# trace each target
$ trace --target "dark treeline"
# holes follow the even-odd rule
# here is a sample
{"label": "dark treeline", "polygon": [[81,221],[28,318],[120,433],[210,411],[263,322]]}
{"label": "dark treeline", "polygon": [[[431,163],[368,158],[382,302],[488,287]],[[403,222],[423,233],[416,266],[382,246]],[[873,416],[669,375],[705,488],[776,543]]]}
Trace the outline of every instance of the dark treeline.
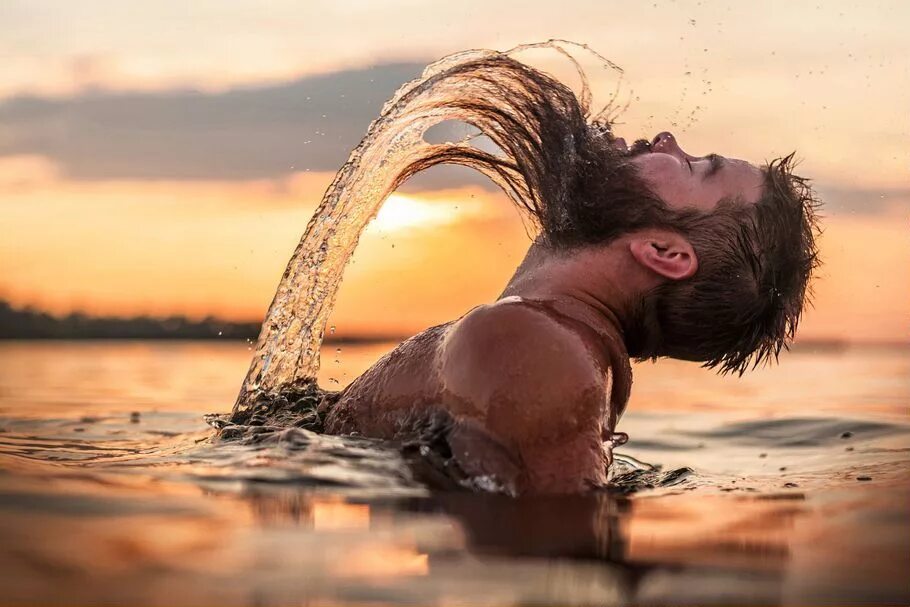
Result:
{"label": "dark treeline", "polygon": [[[56,316],[31,307],[14,308],[7,301],[0,299],[0,340],[7,339],[191,339],[195,340],[216,339],[247,339],[255,342],[260,332],[261,322],[235,322],[209,317],[197,321],[181,316],[174,316],[163,318],[145,316],[126,318],[92,316],[78,312],[63,316]],[[370,343],[381,343],[403,340],[403,335],[361,335],[335,334],[325,336],[325,343],[337,344]]]}
{"label": "dark treeline", "polygon": [[159,318],[145,316],[128,318],[90,316],[82,313],[75,313],[59,317],[33,308],[15,309],[7,302],[0,299],[0,339],[241,339],[255,340],[259,334],[260,322],[232,322],[210,317],[197,321],[178,316]]}

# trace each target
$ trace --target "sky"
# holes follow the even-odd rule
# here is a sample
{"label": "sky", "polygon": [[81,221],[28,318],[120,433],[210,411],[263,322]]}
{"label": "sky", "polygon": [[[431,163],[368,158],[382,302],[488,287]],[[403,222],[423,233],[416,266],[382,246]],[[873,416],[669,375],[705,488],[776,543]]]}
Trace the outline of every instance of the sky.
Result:
{"label": "sky", "polygon": [[[241,320],[262,318],[288,259],[333,175],[394,91],[438,57],[467,48],[507,49],[521,43],[561,38],[586,44],[624,69],[620,99],[629,104],[614,130],[630,139],[670,129],[691,154],[715,152],[760,162],[797,150],[800,172],[811,178],[826,204],[821,248],[824,264],[815,284],[815,306],[805,315],[802,338],[910,342],[910,43],[906,34],[910,5],[904,2],[624,2],[366,1],[135,3],[0,0],[0,58],[0,298],[61,313],[214,315]],[[486,181],[464,170],[435,170],[408,183],[390,199],[366,233],[348,270],[332,321],[341,333],[406,334],[458,316],[477,304],[495,299],[528,245],[527,231],[509,202]],[[617,73],[586,63],[596,100],[606,100],[617,84]],[[577,85],[564,65],[550,57],[531,57],[540,66]]]}

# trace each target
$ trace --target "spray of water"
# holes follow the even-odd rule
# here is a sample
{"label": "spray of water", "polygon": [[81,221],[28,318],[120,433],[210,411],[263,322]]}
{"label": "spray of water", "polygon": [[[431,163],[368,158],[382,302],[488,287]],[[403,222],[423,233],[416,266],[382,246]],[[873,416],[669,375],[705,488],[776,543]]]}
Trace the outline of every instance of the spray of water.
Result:
{"label": "spray of water", "polygon": [[[249,413],[256,403],[282,393],[307,391],[315,382],[323,333],[345,269],[362,232],[389,195],[413,174],[437,164],[452,163],[477,169],[499,185],[520,209],[534,211],[543,208],[542,199],[551,194],[543,185],[547,165],[540,162],[543,150],[572,153],[573,143],[539,126],[572,114],[577,121],[608,124],[623,108],[616,103],[622,87],[622,69],[585,46],[566,41],[552,40],[543,43],[523,45],[506,52],[473,50],[450,55],[428,66],[420,77],[402,86],[390,99],[326,191],[284,273],[261,330],[252,362],[234,408],[234,415]],[[565,56],[576,68],[582,85],[578,96],[565,85],[518,60],[515,55],[533,49],[547,49]],[[489,138],[499,151],[491,154],[472,145],[470,140],[431,144],[424,140],[425,131],[437,124],[451,120],[467,123]],[[576,55],[583,52],[616,76],[616,89],[600,111],[591,113],[591,91]],[[550,107],[554,116],[540,115]]]}

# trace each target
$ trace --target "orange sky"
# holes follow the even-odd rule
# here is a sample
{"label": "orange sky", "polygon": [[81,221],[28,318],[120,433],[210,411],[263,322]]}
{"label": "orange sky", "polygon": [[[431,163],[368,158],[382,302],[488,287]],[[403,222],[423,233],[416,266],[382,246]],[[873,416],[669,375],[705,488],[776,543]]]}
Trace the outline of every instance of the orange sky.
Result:
{"label": "orange sky", "polygon": [[[816,306],[805,318],[803,337],[910,341],[910,112],[910,45],[900,24],[910,23],[910,7],[900,2],[774,3],[783,14],[738,3],[662,2],[627,6],[600,2],[520,3],[522,20],[509,18],[511,3],[469,2],[431,8],[401,1],[380,11],[373,3],[355,3],[342,10],[333,3],[275,3],[264,13],[253,3],[238,2],[230,13],[207,1],[188,9],[165,3],[131,13],[111,3],[87,3],[71,17],[83,25],[58,31],[74,6],[63,2],[11,2],[0,51],[6,59],[0,90],[0,297],[61,312],[79,309],[95,313],[216,315],[239,319],[261,318],[308,218],[361,125],[376,110],[352,106],[351,94],[320,116],[301,102],[300,121],[317,120],[311,140],[269,123],[276,97],[308,74],[329,75],[393,60],[419,64],[457,49],[482,46],[503,49],[520,42],[559,37],[585,42],[626,68],[625,98],[632,102],[616,131],[633,138],[670,127],[692,153],[718,152],[760,161],[798,148],[806,172],[829,202],[822,248],[825,265],[816,284]],[[497,294],[529,242],[517,215],[501,195],[473,184],[445,183],[397,193],[364,237],[346,276],[334,320],[341,332],[402,333],[454,317]],[[225,115],[218,123],[209,109],[181,124],[187,86]],[[29,122],[31,114],[53,100],[68,105],[56,117]],[[301,162],[284,162],[297,148],[270,164],[270,148],[298,143]],[[592,71],[595,93],[612,90],[611,74]],[[246,156],[228,153],[239,140],[253,147]],[[205,127],[180,140],[180,131],[198,124]],[[158,115],[142,114],[157,103],[163,104]],[[256,98],[256,87],[274,87]],[[88,106],[81,123],[72,117]],[[176,160],[165,157],[170,144]],[[255,139],[272,127],[275,134]]]}

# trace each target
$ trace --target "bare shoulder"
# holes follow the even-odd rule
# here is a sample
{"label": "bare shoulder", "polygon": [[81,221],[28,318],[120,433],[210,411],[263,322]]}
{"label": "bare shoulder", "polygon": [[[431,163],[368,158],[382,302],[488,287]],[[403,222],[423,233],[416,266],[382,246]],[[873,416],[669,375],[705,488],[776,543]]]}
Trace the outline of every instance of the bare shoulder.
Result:
{"label": "bare shoulder", "polygon": [[558,364],[560,369],[571,373],[576,380],[576,374],[594,371],[602,372],[606,365],[605,354],[594,346],[590,331],[584,331],[579,324],[570,322],[537,303],[524,301],[516,297],[477,307],[451,326],[442,344],[446,358],[451,361],[480,362],[496,358],[499,363],[515,367]]}
{"label": "bare shoulder", "polygon": [[481,421],[492,431],[505,439],[556,440],[578,432],[603,418],[606,405],[606,370],[609,364],[581,330],[539,305],[516,298],[511,298],[476,308],[452,325],[442,344],[441,373],[445,391],[462,412]]}

